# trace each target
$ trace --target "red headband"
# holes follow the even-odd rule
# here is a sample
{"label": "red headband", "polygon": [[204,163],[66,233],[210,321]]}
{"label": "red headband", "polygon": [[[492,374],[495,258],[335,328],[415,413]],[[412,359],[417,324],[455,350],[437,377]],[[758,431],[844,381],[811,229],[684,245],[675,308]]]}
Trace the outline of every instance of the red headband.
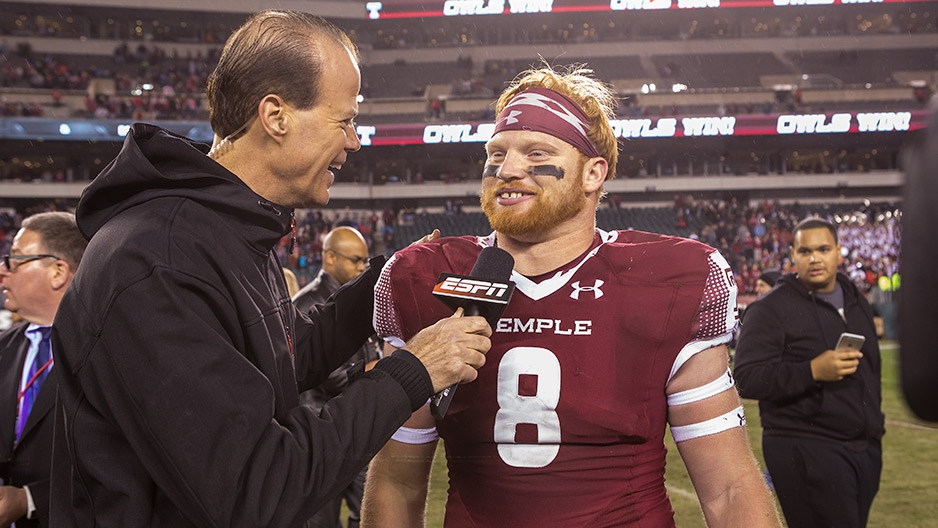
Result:
{"label": "red headband", "polygon": [[572,145],[590,158],[601,156],[587,134],[590,127],[588,117],[576,103],[560,93],[544,88],[531,88],[514,96],[499,114],[493,135],[503,131],[527,130],[546,133]]}

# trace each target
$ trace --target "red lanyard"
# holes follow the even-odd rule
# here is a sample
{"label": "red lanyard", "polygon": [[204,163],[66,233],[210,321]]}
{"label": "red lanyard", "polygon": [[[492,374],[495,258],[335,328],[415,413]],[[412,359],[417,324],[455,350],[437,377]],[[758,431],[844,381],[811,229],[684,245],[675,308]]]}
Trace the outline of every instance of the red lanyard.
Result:
{"label": "red lanyard", "polygon": [[49,367],[53,363],[53,359],[51,356],[48,361],[38,369],[30,379],[24,389],[20,393],[18,399],[18,404],[22,403],[22,399],[26,393],[32,386],[36,381],[43,371]]}

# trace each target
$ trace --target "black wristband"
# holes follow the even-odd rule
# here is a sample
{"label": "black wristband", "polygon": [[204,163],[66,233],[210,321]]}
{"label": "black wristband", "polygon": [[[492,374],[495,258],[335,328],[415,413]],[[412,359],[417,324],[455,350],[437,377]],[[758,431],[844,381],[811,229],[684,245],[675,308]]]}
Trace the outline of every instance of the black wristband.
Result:
{"label": "black wristband", "polygon": [[381,370],[389,375],[402,386],[410,399],[412,411],[416,411],[425,404],[433,394],[433,388],[431,379],[426,369],[419,359],[405,349],[398,349],[392,355],[377,362],[375,368]]}

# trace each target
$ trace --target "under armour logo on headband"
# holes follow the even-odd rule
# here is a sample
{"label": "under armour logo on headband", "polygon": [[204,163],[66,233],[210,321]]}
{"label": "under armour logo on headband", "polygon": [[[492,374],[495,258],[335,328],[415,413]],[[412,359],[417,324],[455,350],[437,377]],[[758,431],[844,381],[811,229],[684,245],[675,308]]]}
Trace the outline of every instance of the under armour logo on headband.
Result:
{"label": "under armour logo on headband", "polygon": [[545,133],[567,142],[591,158],[601,156],[587,134],[590,127],[588,117],[576,103],[560,93],[544,88],[532,88],[516,95],[503,109],[498,117],[493,135],[503,131],[527,130]]}
{"label": "under armour logo on headband", "polygon": [[498,123],[504,122],[507,125],[511,125],[520,121],[516,117],[522,113],[519,111],[515,111],[513,110],[507,115],[498,120]]}

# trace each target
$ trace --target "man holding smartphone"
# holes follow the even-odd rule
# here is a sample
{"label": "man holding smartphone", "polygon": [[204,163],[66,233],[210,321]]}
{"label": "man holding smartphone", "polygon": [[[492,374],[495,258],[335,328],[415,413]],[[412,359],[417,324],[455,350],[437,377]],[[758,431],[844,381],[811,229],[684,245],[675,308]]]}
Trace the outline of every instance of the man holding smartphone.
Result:
{"label": "man holding smartphone", "polygon": [[884,416],[881,410],[881,363],[872,310],[865,297],[844,273],[837,273],[841,255],[836,226],[820,218],[808,218],[793,228],[792,260],[797,272],[780,278],[775,288],[749,305],[735,353],[734,373],[741,396],[759,400],[764,458],[789,527],[864,527],[879,484],[882,465],[881,437],[884,433]]}

